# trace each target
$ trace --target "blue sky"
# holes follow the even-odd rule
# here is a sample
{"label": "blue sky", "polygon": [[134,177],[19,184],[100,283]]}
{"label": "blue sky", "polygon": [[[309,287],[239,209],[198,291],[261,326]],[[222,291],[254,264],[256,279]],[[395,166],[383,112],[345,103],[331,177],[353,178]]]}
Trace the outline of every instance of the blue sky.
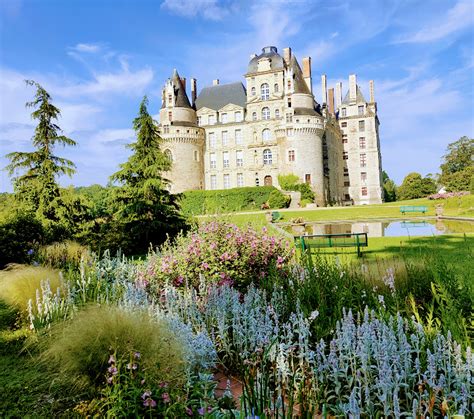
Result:
{"label": "blue sky", "polygon": [[[226,0],[70,0],[0,0],[0,167],[6,167],[5,154],[12,151],[28,150],[35,126],[25,105],[35,92],[24,84],[23,79],[34,79],[46,88],[62,111],[60,125],[66,134],[78,142],[77,147],[56,152],[75,161],[78,170],[72,179],[60,179],[63,185],[106,184],[108,178],[127,157],[126,144],[134,139],[131,124],[143,94],[149,95],[151,114],[158,114],[162,86],[175,67],[186,78],[197,77],[199,89],[212,83],[212,79],[219,78],[222,83],[242,80],[250,55],[259,52],[264,45],[276,45],[280,50],[290,45],[300,61],[303,56],[312,55],[314,91],[320,101],[320,74],[327,74],[330,86],[341,80],[346,94],[348,74],[356,73],[363,91],[368,97],[368,80],[375,79],[375,96],[379,110],[383,168],[399,183],[408,172],[436,173],[448,143],[463,135],[474,136],[474,12],[472,0],[412,1],[369,0],[355,1],[262,0],[253,2]],[[10,178],[3,170],[0,174],[0,191],[11,191]]]}

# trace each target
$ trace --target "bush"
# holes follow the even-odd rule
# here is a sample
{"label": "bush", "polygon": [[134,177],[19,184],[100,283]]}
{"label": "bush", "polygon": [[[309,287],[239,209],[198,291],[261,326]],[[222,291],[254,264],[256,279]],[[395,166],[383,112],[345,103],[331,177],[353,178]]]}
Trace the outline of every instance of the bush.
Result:
{"label": "bush", "polygon": [[61,268],[66,268],[70,266],[75,268],[79,267],[81,261],[88,262],[92,260],[92,256],[88,248],[74,241],[65,241],[63,242],[54,243],[50,245],[42,246],[38,251],[39,260],[44,264],[52,267]]}
{"label": "bush", "polygon": [[282,270],[292,258],[293,250],[289,249],[289,244],[281,239],[270,236],[266,233],[266,229],[260,233],[248,227],[242,230],[231,224],[213,222],[202,225],[198,229],[187,236],[179,236],[175,245],[168,244],[161,249],[161,253],[152,257],[144,268],[140,275],[142,280],[152,281],[152,285],[161,285],[164,281],[183,287],[187,285],[199,287],[201,276],[211,283],[230,283],[241,289],[253,282],[258,283],[268,276],[273,272]]}
{"label": "bush", "polygon": [[301,199],[313,203],[315,198],[315,195],[311,188],[309,184],[305,183],[302,183],[294,185],[294,191],[299,191],[301,194]]}
{"label": "bush", "polygon": [[37,290],[41,290],[41,282],[49,280],[50,286],[54,293],[58,288],[63,289],[63,283],[60,276],[59,271],[50,268],[19,265],[14,265],[7,269],[0,272],[0,298],[12,306],[18,308],[26,316],[28,309],[28,300],[36,300]]}
{"label": "bush", "polygon": [[272,208],[276,209],[283,208],[287,208],[291,200],[290,196],[285,195],[278,190],[273,190],[270,194],[268,202],[269,207]]}
{"label": "bush", "polygon": [[283,175],[278,176],[278,180],[280,185],[284,190],[291,191],[299,191],[301,194],[301,199],[307,202],[312,203],[314,202],[315,197],[314,193],[309,184],[305,183],[296,183],[299,181],[299,177],[293,174]]}
{"label": "bush", "polygon": [[147,312],[137,311],[128,311],[112,306],[94,306],[80,311],[72,320],[60,323],[53,327],[51,334],[41,338],[39,347],[44,349],[40,356],[40,360],[51,367],[52,379],[58,378],[73,389],[85,390],[90,386],[96,388],[102,384],[103,375],[107,368],[111,352],[115,353],[116,359],[122,359],[136,352],[143,358],[142,365],[150,383],[164,381],[173,385],[177,385],[183,383],[185,367],[183,343],[170,329],[164,320],[153,319]]}
{"label": "bush", "polygon": [[295,189],[291,189],[299,182],[299,178],[297,175],[293,174],[289,174],[287,175],[279,175],[278,177],[278,181],[280,186],[283,190],[290,191],[294,190]]}
{"label": "bush", "polygon": [[271,193],[277,189],[271,186],[264,186],[260,187],[252,187],[236,188],[225,190],[197,190],[184,192],[180,200],[181,209],[184,215],[189,216],[201,214],[211,214],[251,210],[259,210],[269,199]]}

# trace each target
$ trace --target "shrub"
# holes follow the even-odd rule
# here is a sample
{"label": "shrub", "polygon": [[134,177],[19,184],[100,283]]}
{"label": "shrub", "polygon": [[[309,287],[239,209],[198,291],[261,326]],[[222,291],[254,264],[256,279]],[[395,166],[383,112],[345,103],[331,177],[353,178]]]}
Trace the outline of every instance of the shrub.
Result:
{"label": "shrub", "polygon": [[269,207],[277,209],[282,208],[287,208],[289,204],[291,199],[289,196],[285,195],[278,190],[273,190],[270,194],[268,202]]}
{"label": "shrub", "polygon": [[280,186],[283,190],[290,191],[294,190],[295,189],[291,189],[299,182],[299,178],[297,175],[293,174],[289,174],[287,175],[279,175],[278,178],[278,182]]}
{"label": "shrub", "polygon": [[40,338],[40,348],[44,349],[40,356],[40,360],[51,367],[52,378],[58,378],[72,388],[84,390],[89,386],[97,387],[102,383],[103,373],[107,368],[111,350],[120,360],[132,353],[139,352],[143,359],[142,366],[150,381],[164,381],[176,385],[183,382],[185,367],[183,359],[184,350],[182,342],[169,328],[166,321],[154,319],[145,311],[126,311],[116,307],[106,305],[89,307],[79,312],[72,320],[61,323],[52,328],[51,334]]}
{"label": "shrub", "polygon": [[295,184],[293,190],[298,191],[301,193],[301,199],[304,200],[308,201],[311,203],[315,202],[314,201],[315,195],[311,188],[309,184],[305,183]]}
{"label": "shrub", "polygon": [[74,241],[63,241],[40,247],[38,252],[39,260],[46,265],[58,268],[64,268],[69,266],[74,267],[79,267],[81,260],[85,262],[89,262],[92,260],[92,256],[88,248]]}
{"label": "shrub", "polygon": [[47,280],[49,281],[51,289],[55,291],[59,288],[63,288],[63,283],[58,271],[50,268],[21,265],[14,265],[9,268],[0,272],[0,297],[10,305],[18,308],[22,313],[26,315],[28,308],[28,301],[36,299],[37,290],[41,289],[41,283]]}
{"label": "shrub", "polygon": [[180,201],[181,208],[184,215],[189,216],[201,214],[211,214],[231,212],[247,210],[259,210],[263,204],[268,201],[271,193],[277,189],[271,186],[263,186],[261,187],[252,187],[236,188],[225,190],[202,190],[188,191],[183,193]]}
{"label": "shrub", "polygon": [[309,184],[305,183],[298,183],[299,177],[293,174],[283,175],[278,176],[279,183],[282,189],[289,191],[299,191],[301,194],[301,199],[307,202],[313,203],[315,196]]}
{"label": "shrub", "polygon": [[265,229],[260,233],[249,227],[241,230],[236,225],[216,222],[202,224],[199,228],[187,236],[182,236],[178,238],[175,245],[168,244],[161,249],[161,253],[152,257],[139,275],[145,280],[151,280],[154,285],[159,285],[165,282],[173,283],[178,286],[185,286],[187,281],[191,286],[199,286],[201,274],[208,282],[217,283],[232,283],[239,288],[243,288],[253,282],[257,283],[267,277],[271,273],[284,268],[292,258],[293,250],[290,250],[289,243],[284,241],[280,238],[269,236]]}

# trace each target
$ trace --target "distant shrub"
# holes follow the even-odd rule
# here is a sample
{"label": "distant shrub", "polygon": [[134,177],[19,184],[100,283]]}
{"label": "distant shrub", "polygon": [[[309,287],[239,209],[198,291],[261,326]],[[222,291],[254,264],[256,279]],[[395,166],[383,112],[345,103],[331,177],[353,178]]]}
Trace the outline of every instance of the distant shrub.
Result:
{"label": "distant shrub", "polygon": [[290,174],[286,175],[279,175],[278,177],[278,181],[280,186],[283,190],[290,191],[294,190],[293,187],[295,185],[299,182],[299,178],[297,175],[293,174]]}
{"label": "distant shrub", "polygon": [[180,203],[183,214],[187,216],[202,214],[211,214],[231,212],[247,210],[259,210],[263,204],[268,201],[271,193],[277,189],[271,186],[264,186],[260,187],[247,187],[222,190],[198,190],[183,192]]}
{"label": "distant shrub", "polygon": [[315,198],[314,192],[312,190],[310,185],[306,183],[299,183],[299,177],[293,174],[289,174],[287,175],[279,175],[278,178],[279,183],[282,189],[289,191],[299,191],[301,194],[301,199],[311,203],[313,203]]}
{"label": "distant shrub", "polygon": [[251,283],[258,283],[266,278],[273,272],[285,268],[292,257],[293,251],[283,239],[269,236],[265,230],[258,232],[249,227],[241,229],[234,225],[224,223],[212,222],[206,224],[202,224],[198,229],[187,236],[178,237],[175,245],[168,244],[162,248],[160,253],[150,258],[148,264],[143,267],[140,274],[141,280],[151,281],[152,286],[158,287],[167,282],[179,287],[192,286],[198,287],[200,283],[200,276],[210,283],[229,283],[240,289],[244,288]]}
{"label": "distant shrub", "polygon": [[51,334],[40,338],[40,346],[43,350],[39,359],[51,368],[52,379],[58,378],[66,385],[79,390],[94,389],[102,384],[103,374],[107,369],[110,353],[114,353],[117,359],[122,359],[136,352],[141,354],[142,366],[150,381],[163,381],[175,385],[183,382],[185,369],[183,342],[170,329],[166,321],[153,318],[145,311],[129,311],[116,307],[104,305],[86,308],[75,315],[72,320],[60,323],[53,327]]}
{"label": "distant shrub", "polygon": [[74,241],[64,241],[40,247],[38,251],[38,257],[41,262],[46,265],[58,268],[63,268],[71,266],[74,267],[79,267],[81,261],[88,262],[93,258],[88,248]]}
{"label": "distant shrub", "polygon": [[0,298],[10,305],[18,308],[23,314],[27,315],[28,305],[28,300],[36,300],[37,290],[41,290],[41,282],[48,280],[54,293],[58,288],[62,288],[63,284],[60,276],[59,271],[50,268],[29,266],[25,265],[14,265],[9,268],[0,272]]}
{"label": "distant shrub", "polygon": [[315,195],[311,188],[309,184],[305,183],[302,183],[294,185],[294,191],[299,191],[301,194],[301,199],[304,200],[308,201],[309,203],[313,203],[315,198]]}
{"label": "distant shrub", "polygon": [[278,209],[281,208],[287,208],[291,200],[291,198],[278,190],[275,190],[271,192],[268,200],[268,204],[270,208]]}

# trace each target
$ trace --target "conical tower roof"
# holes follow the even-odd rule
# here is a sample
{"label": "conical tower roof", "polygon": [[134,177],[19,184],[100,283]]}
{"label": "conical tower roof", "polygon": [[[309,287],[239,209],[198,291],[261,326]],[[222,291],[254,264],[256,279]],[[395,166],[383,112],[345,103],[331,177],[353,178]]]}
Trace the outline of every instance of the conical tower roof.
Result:
{"label": "conical tower roof", "polygon": [[[175,107],[180,107],[193,109],[191,105],[188,97],[186,93],[185,87],[176,69],[174,69],[173,74],[170,80],[172,84],[175,98]],[[162,108],[165,108],[166,106],[165,102],[163,102]]]}

